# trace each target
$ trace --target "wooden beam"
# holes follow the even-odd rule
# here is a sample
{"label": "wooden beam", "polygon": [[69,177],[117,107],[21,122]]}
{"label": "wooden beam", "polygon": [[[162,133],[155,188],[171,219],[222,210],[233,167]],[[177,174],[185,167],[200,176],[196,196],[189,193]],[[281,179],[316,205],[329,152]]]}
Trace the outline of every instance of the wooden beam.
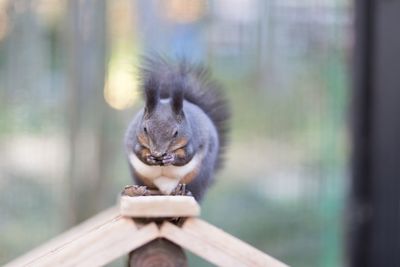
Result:
{"label": "wooden beam", "polygon": [[121,256],[125,255],[131,251],[149,242],[158,236],[158,227],[153,223],[147,225],[138,230],[134,223],[131,219],[119,217],[115,220],[100,227],[64,245],[58,249],[50,252],[42,257],[28,264],[34,266],[102,266]]}
{"label": "wooden beam", "polygon": [[237,266],[272,267],[283,267],[288,266],[283,263],[254,248],[248,244],[199,219],[195,218],[189,218],[181,228],[178,227],[168,222],[164,222],[161,228],[161,236],[168,239],[177,244],[189,250],[195,254],[216,265],[224,267]]}
{"label": "wooden beam", "polygon": [[119,215],[118,207],[114,206],[92,217],[67,231],[43,244],[36,248],[21,256],[4,266],[5,267],[13,267],[26,266],[30,262],[35,259],[43,255],[49,251],[54,250],[71,240],[78,238],[81,234],[91,230],[92,229],[97,227],[114,219]]}
{"label": "wooden beam", "polygon": [[129,196],[121,196],[120,201],[120,211],[121,215],[130,217],[139,218],[152,218],[175,217],[186,217],[199,216],[200,212],[200,208],[196,201],[193,197],[189,196],[168,196],[161,195],[157,196],[137,196],[133,197]]}
{"label": "wooden beam", "polygon": [[[139,229],[131,219],[122,217],[118,215],[106,218],[109,214],[105,213],[92,219],[52,241],[31,253],[6,265],[7,267],[24,266],[101,266],[106,264],[119,257],[127,254],[131,251],[151,241],[159,236],[159,229],[155,223],[148,224]],[[113,216],[117,210],[114,209],[109,211]]]}
{"label": "wooden beam", "polygon": [[71,248],[66,248],[55,256],[54,259],[49,258],[44,266],[102,266],[109,263],[114,260],[147,243],[158,237],[158,228],[155,223],[151,223],[136,231],[136,228],[132,220],[121,218],[112,225],[105,227],[105,228],[83,237],[74,244],[71,244]]}

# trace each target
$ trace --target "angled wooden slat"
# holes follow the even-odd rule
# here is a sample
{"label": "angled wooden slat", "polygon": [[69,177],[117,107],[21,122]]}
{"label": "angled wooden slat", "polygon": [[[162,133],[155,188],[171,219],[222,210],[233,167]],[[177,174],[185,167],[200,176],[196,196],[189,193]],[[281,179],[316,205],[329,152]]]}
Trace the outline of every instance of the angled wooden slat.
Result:
{"label": "angled wooden slat", "polygon": [[164,222],[161,228],[161,236],[166,238],[175,243],[191,251],[195,254],[218,266],[238,266],[271,267],[285,267],[287,265],[256,249],[244,242],[201,220],[194,218],[189,218],[181,228],[178,227],[168,222]]}
{"label": "angled wooden slat", "polygon": [[227,255],[221,251],[216,249],[208,243],[198,239],[196,236],[191,235],[191,234],[181,230],[180,228],[170,223],[164,223],[161,228],[161,236],[192,252],[193,253],[218,266],[226,267],[231,266],[236,266],[240,267],[244,265],[233,258]]}
{"label": "angled wooden slat", "polygon": [[224,252],[231,255],[250,266],[280,266],[282,267],[286,265],[252,246],[237,238],[208,223],[203,220],[195,218],[191,218],[185,222],[183,227],[185,231],[189,232],[194,235],[207,241],[218,247],[223,248]]}
{"label": "angled wooden slat", "polygon": [[187,217],[198,216],[200,213],[200,208],[198,204],[194,198],[190,196],[167,196],[160,195],[156,196],[137,196],[133,197],[127,196],[121,196],[120,203],[120,211],[121,215],[130,217],[141,218],[151,218],[174,217]]}
{"label": "angled wooden slat", "polygon": [[62,246],[66,243],[79,237],[83,234],[104,224],[115,219],[115,218],[119,216],[119,210],[117,206],[114,206],[92,217],[78,225],[65,232],[23,255],[5,265],[4,267],[15,267],[26,266],[30,262],[35,259],[46,254],[50,251],[55,250]]}
{"label": "angled wooden slat", "polygon": [[27,266],[102,266],[121,256],[126,254],[135,249],[149,242],[158,237],[159,233],[158,227],[153,223],[147,225],[138,230],[133,221],[127,218],[119,217],[114,220],[95,229],[68,243],[29,263]]}
{"label": "angled wooden slat", "polygon": [[101,266],[149,242],[158,237],[159,233],[158,227],[153,223],[147,225],[138,229],[132,219],[123,217],[119,215],[118,208],[114,207],[101,213],[86,221],[40,247],[13,261],[6,265],[7,267],[34,266]]}

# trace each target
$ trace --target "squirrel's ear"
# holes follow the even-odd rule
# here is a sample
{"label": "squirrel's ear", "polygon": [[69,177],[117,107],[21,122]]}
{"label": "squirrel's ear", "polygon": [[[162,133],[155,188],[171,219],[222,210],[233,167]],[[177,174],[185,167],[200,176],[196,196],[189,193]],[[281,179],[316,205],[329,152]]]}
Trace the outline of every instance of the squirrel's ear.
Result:
{"label": "squirrel's ear", "polygon": [[173,89],[172,92],[172,99],[171,103],[172,107],[173,110],[176,115],[180,115],[182,112],[183,105],[184,91],[184,87],[182,83],[177,83]]}
{"label": "squirrel's ear", "polygon": [[157,105],[159,100],[159,85],[157,81],[154,77],[151,77],[144,83],[145,100],[146,101],[145,108],[146,113],[150,113],[153,112]]}

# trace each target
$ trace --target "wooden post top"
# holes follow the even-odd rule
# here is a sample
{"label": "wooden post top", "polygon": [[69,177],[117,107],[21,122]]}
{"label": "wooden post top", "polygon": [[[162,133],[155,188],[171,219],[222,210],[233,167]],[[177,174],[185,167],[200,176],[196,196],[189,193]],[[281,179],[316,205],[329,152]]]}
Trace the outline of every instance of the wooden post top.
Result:
{"label": "wooden post top", "polygon": [[127,186],[121,194],[120,203],[120,215],[135,218],[156,218],[179,217],[196,217],[200,215],[200,206],[192,196],[182,195],[157,195],[158,192],[154,190],[149,190],[139,186]]}
{"label": "wooden post top", "polygon": [[155,218],[178,217],[196,217],[200,215],[200,208],[194,198],[190,196],[139,196],[135,197],[125,196],[121,196],[120,201],[120,214],[124,216],[136,218]]}

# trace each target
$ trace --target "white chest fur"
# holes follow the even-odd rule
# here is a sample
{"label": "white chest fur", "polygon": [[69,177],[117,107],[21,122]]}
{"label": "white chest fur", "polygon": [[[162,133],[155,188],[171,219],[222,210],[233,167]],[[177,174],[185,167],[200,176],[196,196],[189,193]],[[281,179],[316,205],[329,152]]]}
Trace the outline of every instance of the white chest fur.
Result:
{"label": "white chest fur", "polygon": [[175,166],[171,165],[167,166],[151,166],[144,163],[132,152],[129,156],[130,162],[137,173],[146,178],[154,184],[162,193],[166,194],[170,194],[175,187],[179,184],[180,180],[188,174],[196,169],[200,163],[201,159],[201,155],[198,153],[186,164],[182,166]]}

